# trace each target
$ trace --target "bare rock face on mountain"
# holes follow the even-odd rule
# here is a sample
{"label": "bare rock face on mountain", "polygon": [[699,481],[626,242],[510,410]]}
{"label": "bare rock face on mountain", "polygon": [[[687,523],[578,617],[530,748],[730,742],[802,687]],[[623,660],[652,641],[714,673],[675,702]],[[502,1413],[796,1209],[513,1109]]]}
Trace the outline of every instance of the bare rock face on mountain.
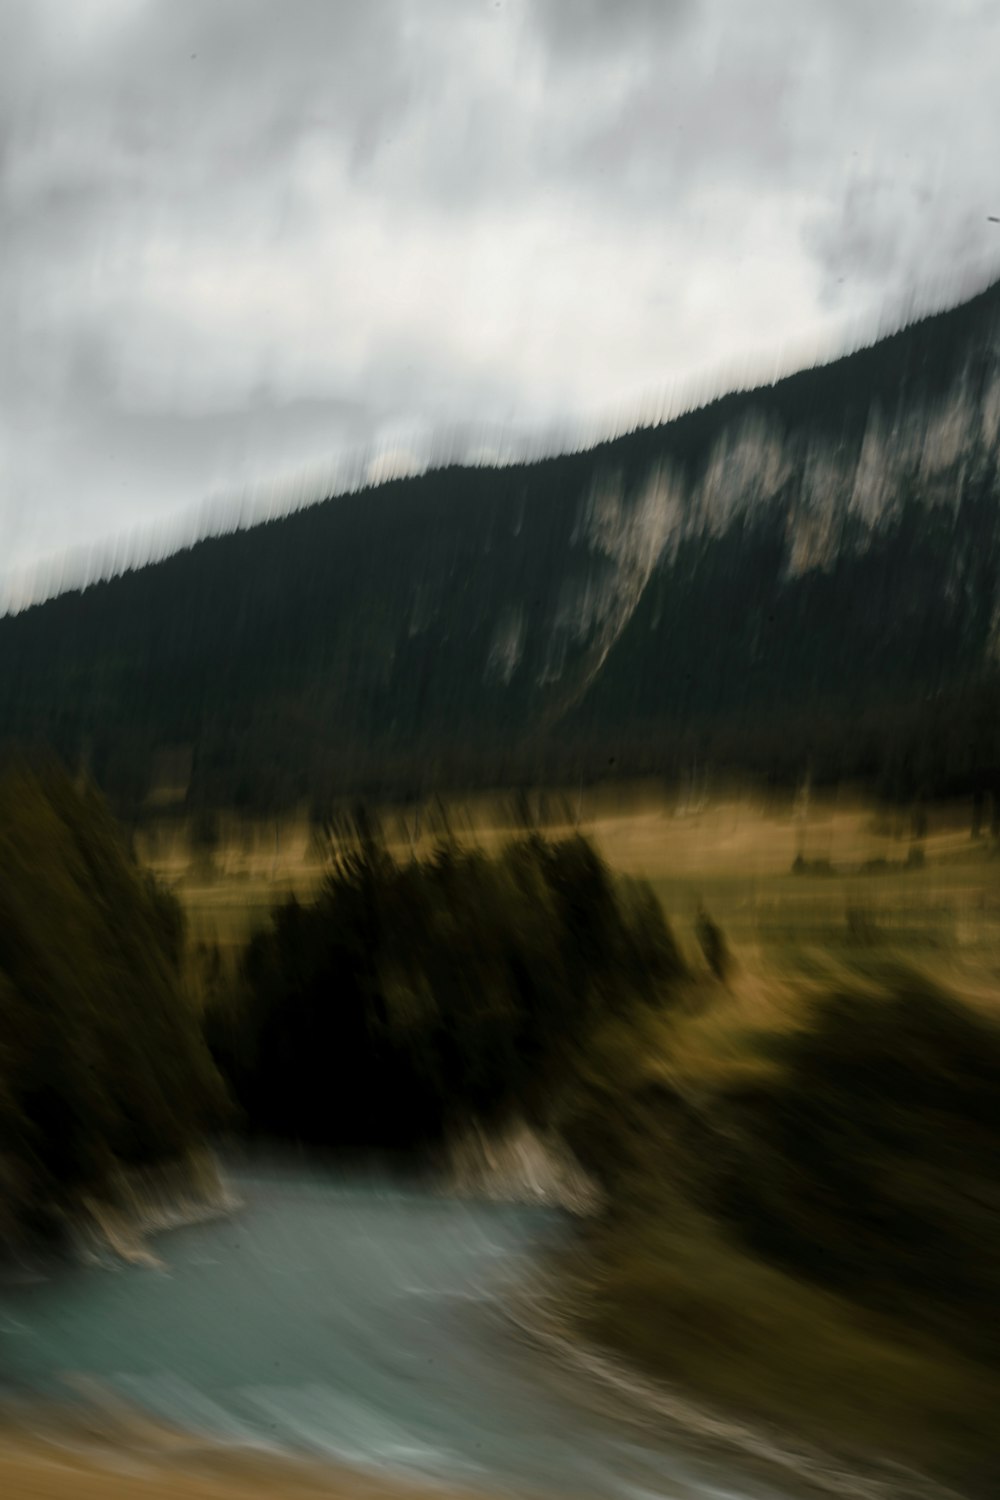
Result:
{"label": "bare rock face on mountain", "polygon": [[998,457],[1000,453],[1000,286],[834,362],[574,454],[501,467],[450,467],[343,496],[248,531],[203,541],[168,560],[0,620],[0,731],[6,738],[44,742],[89,767],[122,807],[143,806],[165,753],[184,747],[191,769],[189,800],[269,808],[356,791],[401,795],[440,786],[596,775],[607,769],[673,775],[695,757],[788,780],[801,774],[862,777],[901,797],[987,790],[998,756],[995,679],[1000,636]]}

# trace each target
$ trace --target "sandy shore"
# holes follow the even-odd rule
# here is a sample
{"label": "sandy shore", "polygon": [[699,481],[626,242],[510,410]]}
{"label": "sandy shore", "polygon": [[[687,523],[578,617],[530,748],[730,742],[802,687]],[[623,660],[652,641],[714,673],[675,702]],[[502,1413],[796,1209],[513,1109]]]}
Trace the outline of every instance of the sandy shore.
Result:
{"label": "sandy shore", "polygon": [[27,1440],[0,1440],[0,1493],[12,1500],[124,1500],[234,1500],[238,1496],[374,1496],[378,1490],[361,1489],[340,1476],[310,1476],[269,1463],[216,1459],[212,1465],[141,1460],[132,1457],[64,1452]]}
{"label": "sandy shore", "polygon": [[[291,1500],[325,1497],[329,1500],[423,1500],[446,1492],[408,1487],[395,1480],[382,1480],[346,1471],[300,1465],[274,1458],[227,1454],[155,1458],[97,1450],[69,1451],[33,1439],[4,1437],[0,1439],[0,1493],[8,1500],[153,1500],[261,1500],[265,1497],[286,1497]],[[449,1489],[448,1500],[460,1500]]]}
{"label": "sandy shore", "polygon": [[[120,1422],[104,1413],[96,1418],[76,1410],[34,1412],[0,1426],[0,1494],[7,1500],[185,1500],[263,1500],[263,1496],[301,1500],[327,1496],[327,1500],[427,1500],[443,1491],[406,1484],[395,1476],[380,1476],[268,1454],[202,1444],[190,1437],[146,1421],[134,1413],[123,1414]],[[448,1500],[462,1500],[452,1490]]]}

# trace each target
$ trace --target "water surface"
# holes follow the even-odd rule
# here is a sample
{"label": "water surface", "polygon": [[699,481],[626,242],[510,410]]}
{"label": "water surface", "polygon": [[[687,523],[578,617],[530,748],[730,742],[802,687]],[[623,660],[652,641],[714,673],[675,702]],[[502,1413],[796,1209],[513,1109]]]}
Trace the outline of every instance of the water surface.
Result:
{"label": "water surface", "polygon": [[562,1226],[558,1215],[545,1209],[460,1202],[394,1186],[388,1179],[346,1180],[298,1171],[244,1174],[233,1184],[245,1205],[236,1215],[174,1231],[155,1242],[164,1267],[69,1268],[34,1284],[0,1288],[0,1382],[20,1393],[65,1396],[68,1380],[84,1375],[160,1418],[223,1441],[265,1445],[492,1492],[599,1499],[666,1495],[679,1500],[739,1500],[791,1493],[745,1473],[738,1459],[704,1453],[678,1433],[646,1430],[599,1402],[581,1377],[570,1377],[516,1331],[504,1315],[504,1293]]}

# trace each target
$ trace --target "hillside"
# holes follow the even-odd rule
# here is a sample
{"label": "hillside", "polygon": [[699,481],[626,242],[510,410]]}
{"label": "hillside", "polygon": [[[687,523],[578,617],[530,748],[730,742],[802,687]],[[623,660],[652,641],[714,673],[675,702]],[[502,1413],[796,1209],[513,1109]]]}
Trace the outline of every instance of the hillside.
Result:
{"label": "hillside", "polygon": [[72,764],[83,758],[123,811],[140,809],[169,747],[186,747],[191,766],[188,800],[266,808],[349,792],[406,794],[431,788],[630,771],[674,776],[697,765],[748,770],[776,779],[858,777],[897,797],[993,790],[996,749],[1000,419],[1000,286],[836,361],[575,454],[504,467],[450,467],[343,496],[244,532],[206,540],[164,561],[0,620],[0,731],[5,739],[51,745]]}

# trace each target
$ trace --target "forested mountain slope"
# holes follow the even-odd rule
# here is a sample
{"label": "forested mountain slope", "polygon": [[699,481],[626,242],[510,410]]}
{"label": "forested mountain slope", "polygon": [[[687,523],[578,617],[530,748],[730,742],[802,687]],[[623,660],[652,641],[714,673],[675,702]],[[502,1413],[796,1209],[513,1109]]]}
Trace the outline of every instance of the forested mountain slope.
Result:
{"label": "forested mountain slope", "polygon": [[165,746],[192,748],[191,799],[265,807],[352,791],[405,793],[435,786],[598,775],[609,769],[674,774],[693,760],[781,777],[860,775],[903,797],[982,788],[998,764],[994,686],[999,620],[1000,284],[975,298],[833,362],[575,454],[503,467],[450,467],[343,496],[250,530],[207,540],[161,562],[0,620],[0,735],[52,746],[73,764],[82,756],[121,807],[140,807]]}

